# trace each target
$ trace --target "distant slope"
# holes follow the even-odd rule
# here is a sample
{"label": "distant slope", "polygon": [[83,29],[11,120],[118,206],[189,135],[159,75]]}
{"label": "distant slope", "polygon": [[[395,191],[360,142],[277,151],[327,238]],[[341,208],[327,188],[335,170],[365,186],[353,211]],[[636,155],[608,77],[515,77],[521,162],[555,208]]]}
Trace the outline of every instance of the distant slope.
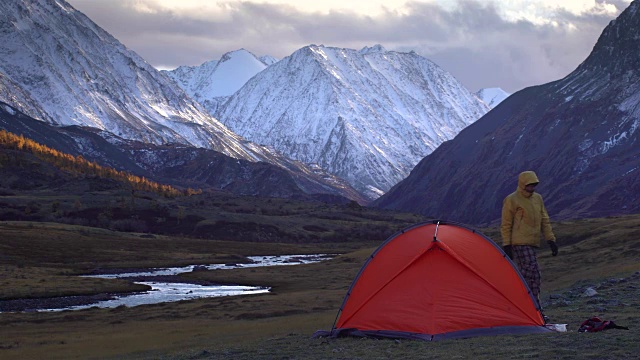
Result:
{"label": "distant slope", "polygon": [[510,95],[510,94],[506,92],[500,88],[484,88],[475,93],[476,95],[492,109],[495,107]]}
{"label": "distant slope", "polygon": [[640,212],[640,141],[637,130],[640,124],[640,54],[637,50],[640,46],[640,2],[636,0],[615,20],[606,27],[588,58],[573,72],[561,80],[516,92],[450,142],[445,143],[416,166],[408,177],[375,202],[377,207],[416,212],[430,216],[473,224],[485,224],[499,220],[503,197],[516,189],[518,173],[525,170],[536,170],[541,182],[537,190],[543,195],[549,214],[556,219],[593,217]]}
{"label": "distant slope", "polygon": [[[12,153],[18,153],[22,156],[32,155],[39,160],[75,177],[94,177],[103,180],[110,179],[123,184],[120,186],[131,188],[132,190],[149,191],[168,197],[182,195],[182,191],[172,186],[160,184],[138,176],[109,167],[100,166],[95,162],[86,160],[81,156],[74,156],[56,150],[52,148],[19,135],[0,129],[0,149],[4,155],[0,160],[0,166],[4,167],[17,164],[20,168],[21,159],[8,155]],[[15,169],[12,174],[17,182],[33,180],[16,176]],[[201,192],[189,189],[188,193]]]}
{"label": "distant slope", "polygon": [[5,0],[0,3],[0,100],[34,118],[59,126],[73,125],[84,126],[103,130],[97,134],[112,134],[119,138],[157,145],[177,144],[211,150],[238,159],[254,162],[264,161],[276,165],[289,172],[302,189],[348,197],[361,202],[362,196],[348,186],[342,186],[343,181],[296,161],[291,160],[274,150],[251,142],[233,132],[213,117],[169,78],[157,70],[84,15],[63,0]]}
{"label": "distant slope", "polygon": [[4,25],[0,35],[0,72],[28,93],[48,116],[44,120],[63,125],[83,125],[107,130],[125,138],[141,140],[154,143],[176,142],[211,148],[237,157],[254,158],[253,151],[243,144],[242,140],[213,118],[168,79],[136,54],[67,3],[61,0],[5,0],[0,3],[0,23]]}
{"label": "distant slope", "polygon": [[[156,145],[120,138],[112,134],[93,128],[73,126],[63,127],[55,127],[27,116],[8,105],[0,102],[0,128],[25,137],[65,153],[75,156],[80,155],[103,166],[107,166],[161,182],[183,187],[206,188],[225,190],[237,195],[247,195],[315,200],[324,200],[328,202],[346,202],[348,198],[365,203],[364,199],[344,182],[323,174],[321,170],[299,167],[291,163],[289,170],[267,163],[235,159],[210,149],[198,148],[175,144],[167,145]],[[323,182],[313,181],[318,177],[324,178]],[[303,173],[301,169],[306,169],[307,173]],[[308,173],[314,172],[313,177]]]}
{"label": "distant slope", "polygon": [[[174,80],[193,98],[201,104],[212,114],[216,111],[218,106],[239,89],[253,76],[266,68],[269,65],[244,48],[224,54],[219,60],[212,60],[197,66],[181,66],[176,69],[162,72]],[[271,58],[265,58],[265,61],[272,61]]]}
{"label": "distant slope", "polygon": [[454,78],[431,61],[414,53],[403,53],[385,50],[381,45],[357,50],[311,45],[300,49],[254,76],[223,105],[216,114],[221,121],[239,134],[257,143],[269,145],[288,156],[306,163],[318,164],[333,174],[348,180],[354,187],[372,198],[377,197],[407,175],[410,169],[423,157],[488,111],[488,107]]}

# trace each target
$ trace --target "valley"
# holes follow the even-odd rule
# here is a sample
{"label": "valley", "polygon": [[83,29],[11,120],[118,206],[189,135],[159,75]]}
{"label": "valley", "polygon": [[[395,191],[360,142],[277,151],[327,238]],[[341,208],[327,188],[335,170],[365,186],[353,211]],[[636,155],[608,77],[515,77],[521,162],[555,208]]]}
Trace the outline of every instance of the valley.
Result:
{"label": "valley", "polygon": [[[3,0],[0,4],[0,359],[436,359],[473,358],[640,359],[637,325],[640,320],[640,80],[640,0],[633,0],[624,11],[619,3],[598,2],[583,14],[565,13],[592,25],[608,22],[590,54],[572,72],[555,81],[523,88],[510,95],[498,87],[472,92],[442,67],[415,52],[410,41],[388,50],[380,44],[355,49],[306,43],[285,57],[256,56],[241,48],[198,66],[181,66],[173,70],[159,70],[65,0]],[[482,242],[505,267],[499,227],[503,197],[515,190],[517,174],[528,169],[536,171],[560,251],[556,257],[544,246],[537,251],[542,273],[541,307],[552,323],[566,326],[567,331],[515,336],[512,322],[498,328],[509,335],[426,342],[400,339],[314,338],[315,330],[331,330],[354,278],[385,240],[413,225],[437,219],[458,222],[485,234],[490,240]],[[89,304],[150,290],[147,274],[121,278],[84,276],[187,267],[160,278],[174,284],[249,287],[254,293],[102,307]],[[530,21],[506,22],[492,5],[460,1],[455,5],[469,13],[449,12],[438,5],[413,3],[399,21],[455,25],[453,33],[472,35],[459,21],[483,25],[495,22],[507,41]],[[331,254],[330,259],[291,266],[248,266],[256,257]],[[426,251],[422,242],[403,270],[420,260],[457,256],[434,237]],[[631,328],[579,334],[581,322],[594,316]],[[529,69],[516,58],[529,56],[505,50],[489,55],[490,64],[519,63],[512,68]],[[136,3],[119,15],[152,16],[153,1]],[[422,50],[461,44],[441,28],[436,42]],[[200,38],[195,30],[207,21],[191,21],[183,39]],[[165,12],[153,24],[175,24],[183,18]],[[463,67],[479,58],[473,49],[464,49]],[[424,21],[418,9],[446,16],[436,21]],[[544,38],[544,62],[555,63],[564,59],[546,58],[551,39]],[[407,295],[387,283],[380,285],[394,297]],[[460,295],[473,301],[478,292],[461,286]],[[451,279],[471,268],[463,260]],[[521,305],[509,302],[500,311],[504,315]],[[547,37],[558,29],[554,25],[540,28]],[[268,6],[243,0],[241,8]],[[493,290],[501,272],[490,281],[479,276]],[[217,22],[226,38],[231,24]],[[467,311],[453,299],[453,311]],[[422,280],[424,272],[414,271],[412,279]],[[522,297],[529,298],[527,286],[520,287]],[[255,10],[245,20],[265,15]],[[76,304],[87,308],[60,310]],[[268,14],[282,14],[275,5]],[[387,28],[376,29],[387,38]]]}
{"label": "valley", "polygon": [[[2,255],[0,259],[3,299],[28,296],[41,297],[110,292],[134,291],[126,281],[83,278],[74,276],[89,269],[180,265],[192,262],[240,261],[244,256],[256,254],[333,252],[341,254],[332,260],[307,265],[190,272],[183,275],[187,280],[242,284],[267,284],[273,290],[267,294],[201,299],[152,305],[44,313],[0,313],[0,358],[99,359],[270,359],[274,356],[311,359],[342,357],[355,358],[401,357],[408,358],[438,358],[455,355],[483,359],[530,351],[543,355],[560,354],[565,358],[594,357],[634,358],[639,350],[633,325],[640,319],[640,266],[638,259],[640,216],[627,216],[601,219],[587,219],[553,224],[559,237],[560,255],[554,258],[544,249],[539,253],[543,274],[543,305],[554,323],[567,323],[568,332],[543,335],[486,337],[436,342],[348,339],[314,339],[310,336],[318,329],[330,329],[346,291],[357,272],[379,242],[290,244],[207,240],[155,235],[151,237],[92,228],[46,223],[0,221]],[[583,320],[595,315],[632,327],[631,331],[611,330],[596,334],[580,334],[575,331]],[[495,239],[497,228],[481,229],[485,234]],[[597,289],[595,297],[582,295],[588,287]]]}

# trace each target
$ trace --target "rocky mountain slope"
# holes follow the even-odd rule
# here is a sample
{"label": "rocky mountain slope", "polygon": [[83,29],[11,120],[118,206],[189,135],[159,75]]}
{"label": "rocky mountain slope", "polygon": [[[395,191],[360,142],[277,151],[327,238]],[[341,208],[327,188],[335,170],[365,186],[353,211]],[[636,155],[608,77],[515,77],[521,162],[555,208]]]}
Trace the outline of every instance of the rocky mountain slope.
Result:
{"label": "rocky mountain slope", "polygon": [[461,132],[455,139],[444,144],[415,167],[409,176],[377,201],[375,205],[384,208],[418,212],[425,215],[473,224],[485,224],[499,220],[503,197],[516,189],[518,173],[525,170],[535,170],[541,182],[537,190],[543,195],[547,209],[554,219],[590,217],[640,212],[640,149],[637,129],[640,123],[640,54],[637,50],[640,46],[640,2],[636,0],[616,19],[605,28],[588,58],[573,72],[561,80],[516,92],[475,123]]}
{"label": "rocky mountain slope", "polygon": [[296,161],[292,161],[272,149],[252,143],[234,133],[214,118],[198,103],[192,99],[169,78],[152,67],[140,57],[63,0],[7,0],[0,3],[0,100],[37,119],[56,125],[78,125],[99,129],[101,134],[111,134],[126,140],[135,140],[154,145],[178,144],[212,150],[237,159],[255,162],[264,161],[278,166],[292,173],[304,189],[304,183],[316,183],[328,193],[349,197],[356,192],[340,187],[341,180]]}
{"label": "rocky mountain slope", "polygon": [[355,188],[373,197],[377,197],[407,175],[410,169],[423,157],[487,112],[489,108],[449,74],[427,59],[413,52],[403,53],[388,51],[379,46],[357,50],[311,45],[297,51],[254,76],[223,105],[216,114],[217,118],[237,133],[257,143],[270,145],[286,155],[306,163],[316,163],[330,172],[349,181]]}
{"label": "rocky mountain slope", "polygon": [[[246,195],[266,197],[275,197],[343,203],[352,199],[363,203],[367,201],[345,182],[325,173],[320,169],[313,169],[290,162],[287,169],[264,162],[255,162],[232,158],[213,150],[177,144],[155,145],[133,140],[124,139],[105,131],[94,128],[77,126],[56,127],[29,117],[5,103],[0,102],[0,128],[25,137],[65,153],[75,156],[80,155],[90,161],[166,184],[184,187],[224,190],[236,195]],[[318,177],[324,181],[315,181]],[[306,169],[306,173],[300,169]]]}
{"label": "rocky mountain slope", "polygon": [[176,142],[211,148],[239,156],[250,157],[249,151],[239,145],[240,139],[233,139],[232,133],[209,115],[196,103],[164,76],[81,13],[63,1],[41,0],[7,0],[0,3],[0,51],[1,57],[0,72],[17,84],[33,98],[54,122],[64,125],[84,125],[107,130],[125,138],[138,139],[153,143]]}
{"label": "rocky mountain slope", "polygon": [[492,109],[495,107],[510,95],[510,94],[506,92],[500,88],[484,88],[475,93],[481,100],[482,100]]}
{"label": "rocky mountain slope", "polygon": [[175,69],[162,72],[171,78],[194,99],[204,106],[210,114],[214,114],[219,106],[238,90],[252,77],[263,70],[270,64],[274,63],[274,58],[266,57],[262,60],[244,48],[224,54],[219,60],[212,60],[198,66],[182,66]]}

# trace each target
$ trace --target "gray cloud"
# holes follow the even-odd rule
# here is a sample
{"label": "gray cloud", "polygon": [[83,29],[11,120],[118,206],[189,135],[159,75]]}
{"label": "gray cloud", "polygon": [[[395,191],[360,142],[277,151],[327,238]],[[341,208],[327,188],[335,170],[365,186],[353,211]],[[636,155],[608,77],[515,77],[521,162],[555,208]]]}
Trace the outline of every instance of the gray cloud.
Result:
{"label": "gray cloud", "polygon": [[[290,7],[260,3],[240,2],[227,4],[223,18],[207,20],[190,18],[173,11],[158,9],[153,13],[138,12],[133,9],[134,0],[69,0],[71,4],[153,65],[159,67],[176,67],[180,65],[197,65],[209,60],[218,59],[226,52],[244,48],[258,55],[270,55],[281,58],[306,45],[313,44],[357,49],[379,43],[389,50],[406,51],[413,50],[431,60],[452,74],[473,92],[484,87],[500,87],[509,92],[559,79],[567,75],[587,57],[600,34],[612,17],[596,13],[577,15],[560,11],[550,16],[558,25],[535,25],[527,21],[509,22],[501,17],[498,10],[489,3],[470,0],[460,0],[453,10],[448,11],[437,5],[418,2],[408,3],[408,11],[401,13],[389,10],[373,17],[352,12],[304,13]],[[608,0],[621,12],[629,4],[623,0]]]}

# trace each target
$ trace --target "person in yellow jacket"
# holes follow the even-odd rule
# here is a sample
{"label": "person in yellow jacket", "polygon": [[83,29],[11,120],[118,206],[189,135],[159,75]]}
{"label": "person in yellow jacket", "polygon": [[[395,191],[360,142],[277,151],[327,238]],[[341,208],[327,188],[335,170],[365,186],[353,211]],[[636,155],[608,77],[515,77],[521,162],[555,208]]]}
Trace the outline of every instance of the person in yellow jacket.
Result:
{"label": "person in yellow jacket", "polygon": [[542,196],[534,192],[539,181],[534,171],[525,171],[518,176],[518,189],[503,200],[501,231],[504,252],[514,261],[540,306],[539,297],[541,282],[541,277],[535,249],[540,247],[541,238],[542,234],[551,248],[553,257],[559,254],[555,236],[550,225],[550,219],[543,202]]}

